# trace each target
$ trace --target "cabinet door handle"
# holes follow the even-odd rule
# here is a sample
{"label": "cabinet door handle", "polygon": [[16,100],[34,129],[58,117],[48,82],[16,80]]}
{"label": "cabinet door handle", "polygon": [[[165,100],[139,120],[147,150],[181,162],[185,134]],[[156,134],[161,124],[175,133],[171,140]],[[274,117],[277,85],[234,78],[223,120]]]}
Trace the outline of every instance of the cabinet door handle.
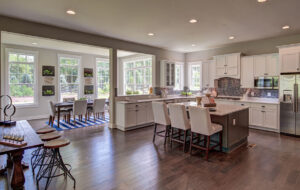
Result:
{"label": "cabinet door handle", "polygon": [[241,104],[241,106],[244,106],[244,104]]}
{"label": "cabinet door handle", "polygon": [[260,111],[264,113],[266,111]]}
{"label": "cabinet door handle", "polygon": [[296,69],[299,71],[299,68]]}
{"label": "cabinet door handle", "polygon": [[265,106],[260,106],[263,108],[265,108]]}

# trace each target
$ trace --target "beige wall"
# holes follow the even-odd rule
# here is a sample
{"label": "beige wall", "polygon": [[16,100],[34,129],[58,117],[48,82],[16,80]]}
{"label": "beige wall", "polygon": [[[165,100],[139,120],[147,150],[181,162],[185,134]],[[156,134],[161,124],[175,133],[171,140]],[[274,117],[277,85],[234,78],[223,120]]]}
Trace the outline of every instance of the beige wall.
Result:
{"label": "beige wall", "polygon": [[186,54],[186,62],[191,62],[195,61],[211,59],[213,57],[212,56],[225,54],[230,53],[236,53],[240,52],[245,54],[246,55],[253,55],[269,53],[278,53],[278,51],[277,46],[281,45],[299,43],[300,41],[300,33],[299,35],[295,35],[280,37],[266,39],[253,41],[232,44],[222,48],[218,48],[214,49],[195,52],[189,53]]}

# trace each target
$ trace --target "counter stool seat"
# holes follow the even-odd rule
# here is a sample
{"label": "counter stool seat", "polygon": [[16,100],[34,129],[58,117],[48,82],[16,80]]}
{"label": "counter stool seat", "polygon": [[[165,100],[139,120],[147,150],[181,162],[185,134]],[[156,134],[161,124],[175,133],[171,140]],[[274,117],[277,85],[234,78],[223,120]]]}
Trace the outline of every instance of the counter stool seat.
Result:
{"label": "counter stool seat", "polygon": [[37,132],[35,133],[39,134],[43,134],[50,133],[56,131],[54,128],[48,127],[44,127],[35,131]]}
{"label": "counter stool seat", "polygon": [[50,133],[42,134],[39,136],[42,141],[49,141],[60,138],[62,136],[58,133],[56,132],[52,132]]}
{"label": "counter stool seat", "polygon": [[57,139],[45,142],[44,144],[44,148],[48,148],[53,149],[60,148],[66,146],[70,144],[70,141],[69,140],[64,138],[59,138],[61,139]]}

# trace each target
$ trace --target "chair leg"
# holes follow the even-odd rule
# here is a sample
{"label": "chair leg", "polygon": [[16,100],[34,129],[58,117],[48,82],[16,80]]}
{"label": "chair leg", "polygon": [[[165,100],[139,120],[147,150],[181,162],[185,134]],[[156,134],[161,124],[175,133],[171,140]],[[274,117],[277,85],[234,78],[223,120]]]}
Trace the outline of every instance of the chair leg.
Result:
{"label": "chair leg", "polygon": [[208,157],[210,142],[210,136],[207,136],[207,140],[206,149],[206,161],[208,161]]}
{"label": "chair leg", "polygon": [[184,138],[183,151],[186,152],[186,140],[187,132],[188,131],[184,130]]}
{"label": "chair leg", "polygon": [[174,131],[173,127],[171,127],[171,131],[170,140],[170,146],[172,149],[173,139],[172,141],[173,137],[173,133]]}
{"label": "chair leg", "polygon": [[223,136],[222,130],[219,134],[219,140],[220,150],[222,153],[222,144],[223,146],[222,139],[222,134]]}
{"label": "chair leg", "polygon": [[74,125],[76,125],[76,117],[77,116],[73,115]]}
{"label": "chair leg", "polygon": [[166,124],[165,129],[165,134],[164,145],[166,145],[168,134],[168,128],[169,128]]}
{"label": "chair leg", "polygon": [[192,151],[193,137],[193,132],[191,130],[190,141],[190,148],[189,152],[190,150],[190,155],[192,155]]}
{"label": "chair leg", "polygon": [[85,123],[87,123],[87,112],[85,115]]}
{"label": "chair leg", "polygon": [[154,126],[154,130],[153,139],[153,144],[155,141],[156,133],[157,125],[155,122]]}
{"label": "chair leg", "polygon": [[[55,120],[55,116],[52,116],[52,121],[51,126],[53,127],[54,122]],[[58,120],[58,122],[59,122],[59,121]]]}
{"label": "chair leg", "polygon": [[52,120],[52,116],[50,114],[49,119],[48,125],[50,125]]}

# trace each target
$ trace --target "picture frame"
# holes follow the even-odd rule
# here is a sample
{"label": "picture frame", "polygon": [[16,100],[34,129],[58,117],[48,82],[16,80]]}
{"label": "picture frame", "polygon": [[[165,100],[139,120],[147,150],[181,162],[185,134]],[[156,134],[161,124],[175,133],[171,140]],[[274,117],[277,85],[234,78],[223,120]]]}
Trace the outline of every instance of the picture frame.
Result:
{"label": "picture frame", "polygon": [[53,85],[45,85],[43,86],[42,87],[42,96],[54,96],[55,94],[55,86]]}
{"label": "picture frame", "polygon": [[42,66],[42,76],[47,76],[54,77],[55,75],[55,66]]}
{"label": "picture frame", "polygon": [[94,85],[85,85],[84,88],[84,93],[85,95],[89,95],[94,94]]}
{"label": "picture frame", "polygon": [[92,78],[93,76],[93,69],[91,68],[84,68],[84,77]]}

